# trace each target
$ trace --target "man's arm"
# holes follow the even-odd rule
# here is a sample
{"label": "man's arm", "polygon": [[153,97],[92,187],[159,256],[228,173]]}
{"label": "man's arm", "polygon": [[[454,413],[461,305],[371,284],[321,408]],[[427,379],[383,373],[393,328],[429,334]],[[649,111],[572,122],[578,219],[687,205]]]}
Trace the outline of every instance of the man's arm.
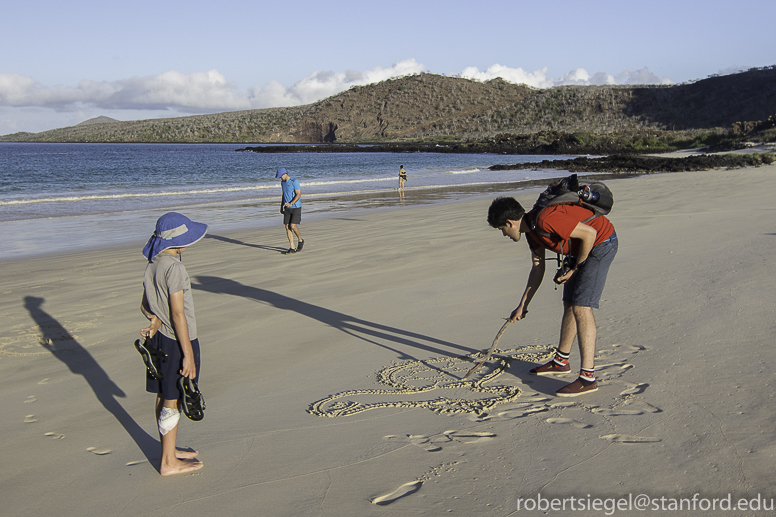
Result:
{"label": "man's arm", "polygon": [[286,203],[282,206],[289,206],[289,207],[296,203],[301,197],[301,190],[296,190],[294,191],[295,195],[294,198],[288,203]]}
{"label": "man's arm", "polygon": [[558,279],[558,283],[562,284],[569,280],[577,270],[580,264],[584,263],[587,259],[591,250],[594,246],[597,235],[597,231],[592,227],[581,222],[579,222],[570,235],[570,239],[575,239],[580,240],[577,257],[577,266],[568,273]]}
{"label": "man's arm", "polygon": [[196,367],[193,355],[193,351],[189,337],[187,321],[184,310],[184,305],[183,290],[170,294],[170,302],[172,325],[181,348],[183,356],[182,368],[179,373],[183,376],[192,379],[196,378]]}
{"label": "man's arm", "polygon": [[528,306],[542,282],[545,272],[545,251],[543,248],[537,251],[532,251],[532,267],[528,277],[527,284],[519,305],[511,314],[509,320],[513,322],[525,318],[527,314]]}

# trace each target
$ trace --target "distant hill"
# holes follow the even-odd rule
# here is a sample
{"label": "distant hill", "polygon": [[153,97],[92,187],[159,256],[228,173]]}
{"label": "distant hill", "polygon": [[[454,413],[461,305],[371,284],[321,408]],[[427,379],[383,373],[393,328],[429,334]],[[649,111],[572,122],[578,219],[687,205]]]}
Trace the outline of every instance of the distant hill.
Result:
{"label": "distant hill", "polygon": [[118,120],[105,116],[97,116],[99,117],[91,118],[76,125],[81,126],[97,124],[110,123],[119,122]]}
{"label": "distant hill", "polygon": [[666,86],[566,86],[542,89],[508,83],[500,79],[483,82],[430,74],[421,74],[353,88],[329,98],[305,106],[253,110],[174,118],[119,122],[107,117],[99,117],[71,127],[32,134],[22,133],[0,137],[4,141],[72,142],[229,142],[252,143],[320,143],[458,141],[489,138],[501,134],[534,134],[542,132],[588,133],[593,134],[638,133],[657,130],[677,131],[731,127],[735,123],[765,120],[776,112],[776,65],[731,75],[706,79],[691,83]]}

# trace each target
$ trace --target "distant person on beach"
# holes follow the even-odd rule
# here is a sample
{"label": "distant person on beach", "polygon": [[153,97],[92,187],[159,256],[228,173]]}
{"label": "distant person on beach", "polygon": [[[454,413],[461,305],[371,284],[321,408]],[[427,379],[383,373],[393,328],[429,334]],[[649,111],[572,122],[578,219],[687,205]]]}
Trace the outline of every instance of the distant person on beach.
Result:
{"label": "distant person on beach", "polygon": [[[285,168],[279,168],[275,177],[281,179],[282,194],[280,210],[284,217],[284,224],[290,247],[285,253],[290,254],[302,251],[304,243],[299,230],[298,225],[301,221],[301,217],[302,205],[300,200],[301,196],[301,187],[299,181],[289,175]],[[298,245],[294,244],[294,234],[298,240]]]}
{"label": "distant person on beach", "polygon": [[581,222],[591,217],[592,211],[579,205],[563,204],[549,206],[541,211],[536,222],[536,228],[532,228],[533,211],[526,213],[521,204],[511,197],[499,197],[490,204],[487,220],[489,224],[517,243],[524,233],[531,252],[532,266],[523,295],[518,306],[510,315],[510,322],[526,318],[528,306],[542,282],[545,272],[545,250],[566,253],[575,258],[568,272],[556,278],[556,282],[563,285],[563,303],[564,307],[559,344],[551,361],[529,371],[535,375],[554,375],[571,373],[569,358],[575,336],[578,340],[581,359],[581,368],[578,379],[558,390],[555,395],[562,397],[573,397],[597,391],[594,361],[597,333],[593,310],[598,308],[609,268],[618,249],[618,240],[612,223],[602,214],[586,223]]}
{"label": "distant person on beach", "polygon": [[186,248],[203,238],[207,230],[207,225],[194,222],[182,214],[169,212],[158,219],[155,232],[142,251],[148,262],[145,271],[141,312],[151,321],[150,326],[141,330],[141,335],[147,338],[144,347],[162,351],[166,356],[159,364],[159,372],[163,378],[156,381],[149,372],[146,383],[146,392],[157,393],[156,408],[156,420],[158,424],[162,451],[160,474],[165,476],[196,471],[204,466],[196,457],[199,452],[178,450],[176,444],[180,413],[179,406],[186,395],[179,390],[181,376],[197,382],[200,369],[200,350],[189,275],[180,259]]}
{"label": "distant person on beach", "polygon": [[400,165],[399,178],[399,191],[404,191],[404,184],[407,179],[407,175],[406,171],[403,166],[404,165]]}

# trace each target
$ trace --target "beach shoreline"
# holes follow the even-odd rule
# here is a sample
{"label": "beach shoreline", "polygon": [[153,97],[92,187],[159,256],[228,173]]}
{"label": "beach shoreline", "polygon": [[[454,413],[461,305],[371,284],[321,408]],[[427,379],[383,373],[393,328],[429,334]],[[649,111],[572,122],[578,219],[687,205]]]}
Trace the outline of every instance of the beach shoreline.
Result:
{"label": "beach shoreline", "polygon": [[[145,321],[139,310],[144,266],[139,237],[93,249],[4,260],[0,309],[7,316],[0,336],[1,454],[7,466],[0,475],[0,491],[5,511],[13,515],[152,515],[172,511],[192,515],[362,516],[379,515],[510,515],[520,500],[543,498],[613,499],[646,494],[653,498],[774,498],[772,463],[776,459],[769,368],[775,358],[772,294],[776,286],[769,264],[776,242],[772,228],[776,165],[756,168],[635,176],[607,181],[616,198],[611,217],[621,243],[597,315],[599,392],[569,401],[552,396],[563,380],[528,376],[528,369],[548,356],[557,339],[561,310],[560,293],[551,282],[552,262],[527,319],[512,325],[501,338],[495,358],[466,384],[460,382],[477,353],[487,348],[521,295],[530,266],[528,246],[510,241],[486,224],[487,205],[497,195],[512,195],[529,207],[541,187],[518,190],[501,187],[425,202],[362,210],[356,202],[303,220],[304,251],[288,257],[279,213],[271,225],[222,230],[212,224],[209,236],[187,250],[184,261],[191,278],[204,363],[200,385],[208,404],[203,422],[181,421],[178,442],[198,449],[205,468],[194,474],[161,480],[152,395],[145,392],[143,361],[131,345]],[[571,358],[573,370],[580,365],[576,347]]]}
{"label": "beach shoreline", "polygon": [[[209,224],[211,232],[223,234],[282,225],[282,219],[278,212],[277,196],[224,202],[204,203],[170,207],[166,209],[154,208],[138,210],[6,221],[0,225],[0,238],[5,244],[0,253],[0,263],[15,259],[24,260],[30,256],[86,251],[106,246],[120,246],[131,240],[141,247],[153,231],[156,219],[167,211],[175,211]],[[335,213],[374,210],[452,202],[495,192],[518,192],[528,189],[543,188],[554,178],[544,178],[532,180],[440,186],[407,187],[403,195],[394,189],[317,194],[303,194],[304,222],[328,217]],[[601,174],[592,176],[603,179],[628,176],[622,175]],[[564,171],[557,171],[557,178],[564,177]]]}

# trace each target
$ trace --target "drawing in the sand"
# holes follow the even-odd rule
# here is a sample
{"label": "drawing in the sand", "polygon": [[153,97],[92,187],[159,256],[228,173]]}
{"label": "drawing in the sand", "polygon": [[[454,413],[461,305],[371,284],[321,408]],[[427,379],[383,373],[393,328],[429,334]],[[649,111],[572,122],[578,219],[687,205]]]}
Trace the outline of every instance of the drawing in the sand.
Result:
{"label": "drawing in the sand", "polygon": [[[425,360],[404,361],[380,370],[376,375],[376,380],[388,389],[365,389],[344,391],[313,402],[308,409],[309,414],[329,418],[349,416],[378,408],[425,408],[440,414],[467,414],[483,417],[498,404],[515,403],[518,407],[507,409],[497,415],[502,418],[513,418],[562,406],[564,404],[532,404],[555,399],[534,400],[525,407],[525,403],[516,401],[524,392],[523,383],[516,377],[511,379],[513,383],[508,385],[509,377],[503,375],[513,360],[536,363],[547,360],[554,351],[550,345],[535,345],[508,350],[493,350],[492,360],[481,373],[465,380],[461,378],[471,369],[472,361],[478,361],[482,354],[478,353],[460,357],[441,357]],[[608,362],[601,365],[602,381],[613,382],[633,367],[622,356],[623,352],[638,353],[642,347],[614,345],[611,350],[602,351],[600,357]],[[631,404],[633,396],[643,392],[648,385],[622,381],[618,382],[624,382],[626,389],[618,394],[617,400],[609,409],[591,408],[591,413],[599,413],[603,416],[613,416],[627,410],[616,410],[620,405]]]}

